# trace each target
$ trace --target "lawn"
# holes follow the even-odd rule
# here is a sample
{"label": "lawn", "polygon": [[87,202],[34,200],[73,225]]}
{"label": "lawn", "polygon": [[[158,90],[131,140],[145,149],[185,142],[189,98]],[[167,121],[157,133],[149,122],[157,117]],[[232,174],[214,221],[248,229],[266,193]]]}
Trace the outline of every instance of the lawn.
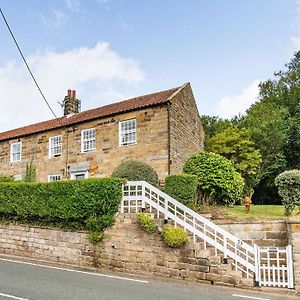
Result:
{"label": "lawn", "polygon": [[[229,207],[217,206],[213,206],[207,207],[200,209],[200,213],[208,213],[212,215],[212,219],[231,219],[238,220],[269,219],[282,219],[286,218],[284,211],[284,206],[280,205],[252,205],[249,213],[245,213],[245,207],[240,205],[234,205],[236,206]],[[291,216],[297,215],[298,209],[296,208]]]}

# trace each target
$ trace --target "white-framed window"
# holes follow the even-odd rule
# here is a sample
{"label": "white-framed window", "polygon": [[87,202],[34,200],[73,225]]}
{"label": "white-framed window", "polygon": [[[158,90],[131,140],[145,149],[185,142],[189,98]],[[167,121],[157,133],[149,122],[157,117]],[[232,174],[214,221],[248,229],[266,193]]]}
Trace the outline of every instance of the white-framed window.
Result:
{"label": "white-framed window", "polygon": [[17,162],[21,161],[22,155],[22,142],[19,142],[11,144],[10,155],[10,161],[13,162]]}
{"label": "white-framed window", "polygon": [[49,139],[49,158],[53,157],[57,157],[61,155],[62,151],[62,139],[61,135],[57,136],[51,137]]}
{"label": "white-framed window", "polygon": [[83,171],[81,172],[77,172],[71,173],[71,180],[76,180],[88,178],[89,172],[87,171]]}
{"label": "white-framed window", "polygon": [[135,144],[137,140],[136,129],[136,119],[133,119],[129,120],[123,121],[119,123],[119,144],[120,146],[124,145],[128,145]]}
{"label": "white-framed window", "polygon": [[59,174],[55,174],[53,175],[48,175],[48,182],[59,181],[61,180],[61,175]]}
{"label": "white-framed window", "polygon": [[96,149],[96,130],[95,128],[91,128],[91,129],[82,130],[81,133],[81,152],[86,152],[91,151]]}
{"label": "white-framed window", "polygon": [[15,175],[13,176],[15,181],[21,181],[22,179],[22,175],[20,174]]}

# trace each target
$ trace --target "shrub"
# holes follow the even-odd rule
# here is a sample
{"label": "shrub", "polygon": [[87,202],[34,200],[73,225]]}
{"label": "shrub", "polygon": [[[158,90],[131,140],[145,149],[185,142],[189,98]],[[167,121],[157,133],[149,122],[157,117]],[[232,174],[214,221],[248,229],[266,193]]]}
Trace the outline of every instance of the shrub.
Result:
{"label": "shrub", "polygon": [[30,163],[26,165],[26,169],[24,179],[25,182],[36,182],[36,167],[32,161]]}
{"label": "shrub", "polygon": [[282,197],[282,202],[285,207],[285,214],[289,216],[297,205],[300,211],[300,170],[289,170],[291,171],[286,171],[278,175],[275,179],[275,185],[277,186],[279,195]]}
{"label": "shrub", "polygon": [[14,181],[14,177],[13,176],[1,175],[0,176],[0,183],[3,182],[13,182]]}
{"label": "shrub", "polygon": [[225,205],[233,204],[240,200],[244,184],[243,179],[240,174],[236,172],[231,162],[223,156],[209,152],[198,152],[190,157],[186,162],[183,169],[185,173],[196,175],[198,179],[198,196],[205,204],[227,204]]}
{"label": "shrub", "polygon": [[148,233],[154,233],[156,229],[156,225],[154,220],[148,215],[143,213],[139,213],[141,214],[138,214],[138,224],[142,229]]}
{"label": "shrub", "polygon": [[173,227],[167,224],[167,225],[164,226],[161,233],[162,234],[162,238],[165,244],[170,247],[175,248],[179,247],[184,244],[188,241],[188,237],[187,234],[182,227]]}
{"label": "shrub", "polygon": [[88,240],[89,240],[91,244],[96,244],[104,239],[105,236],[104,233],[98,232],[90,232],[90,234],[88,236]]}
{"label": "shrub", "polygon": [[198,185],[197,176],[188,174],[178,174],[174,175],[170,175],[166,177],[165,182],[165,192],[172,197],[185,205],[190,206],[192,206],[195,201],[196,194]]}
{"label": "shrub", "polygon": [[114,178],[105,178],[101,179],[88,179],[73,181],[62,181],[46,183],[27,183],[23,182],[3,183],[0,184],[0,218],[4,220],[13,220],[50,226],[57,226],[65,228],[87,229],[94,231],[101,230],[112,223],[113,216],[118,210],[122,195],[122,180]]}
{"label": "shrub", "polygon": [[157,185],[158,183],[158,175],[156,171],[149,165],[143,162],[134,160],[126,160],[121,163],[112,173],[112,177],[121,178],[126,178],[127,180],[134,181],[146,181],[151,184],[153,185]]}

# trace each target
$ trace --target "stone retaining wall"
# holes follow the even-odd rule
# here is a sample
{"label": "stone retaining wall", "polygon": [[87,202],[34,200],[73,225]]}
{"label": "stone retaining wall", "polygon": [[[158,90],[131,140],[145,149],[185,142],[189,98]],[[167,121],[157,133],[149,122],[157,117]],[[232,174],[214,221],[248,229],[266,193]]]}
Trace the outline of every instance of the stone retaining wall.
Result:
{"label": "stone retaining wall", "polygon": [[[253,281],[242,279],[241,273],[232,271],[230,265],[221,264],[221,257],[214,257],[212,249],[203,250],[203,244],[199,242],[195,244],[189,242],[186,246],[176,249],[172,249],[164,245],[159,234],[148,234],[137,227],[136,214],[120,214],[117,218],[116,224],[106,232],[107,237],[96,246],[89,243],[85,232],[66,232],[52,229],[24,226],[0,224],[0,253],[40,259],[80,266],[92,266],[100,268],[139,274],[164,276],[193,281],[210,281],[216,283],[239,286],[253,286]],[[257,243],[267,238],[268,242],[272,242],[272,246],[286,243],[286,235],[284,235],[284,222],[269,222],[261,224],[231,224],[222,224],[222,226],[241,238]],[[260,233],[259,229],[265,230]],[[275,232],[281,233],[276,236]]]}
{"label": "stone retaining wall", "polygon": [[222,220],[218,221],[213,221],[219,225],[227,231],[233,234],[238,237],[242,240],[251,245],[265,246],[276,247],[284,247],[288,245],[288,234],[287,223],[285,220],[281,221],[271,220],[273,221],[252,221],[234,222],[226,220]]}

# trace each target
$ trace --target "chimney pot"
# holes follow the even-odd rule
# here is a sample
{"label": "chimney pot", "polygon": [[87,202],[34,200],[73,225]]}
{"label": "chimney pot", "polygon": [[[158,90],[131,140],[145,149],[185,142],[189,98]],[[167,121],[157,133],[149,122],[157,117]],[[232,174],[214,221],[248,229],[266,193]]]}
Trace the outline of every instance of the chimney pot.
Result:
{"label": "chimney pot", "polygon": [[71,97],[71,91],[72,90],[68,89],[68,97]]}
{"label": "chimney pot", "polygon": [[75,99],[76,99],[76,91],[74,90],[73,89],[71,97]]}

